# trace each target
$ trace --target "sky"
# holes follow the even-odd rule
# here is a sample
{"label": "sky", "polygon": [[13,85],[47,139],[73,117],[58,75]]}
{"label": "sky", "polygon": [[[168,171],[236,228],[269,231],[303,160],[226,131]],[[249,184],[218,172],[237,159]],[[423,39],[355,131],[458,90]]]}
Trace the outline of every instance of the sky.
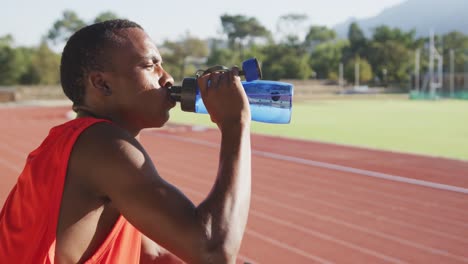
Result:
{"label": "sky", "polygon": [[310,25],[322,25],[331,27],[350,18],[365,18],[375,16],[385,9],[405,1],[405,0],[290,0],[283,1],[277,0],[216,0],[171,0],[167,1],[149,0],[77,0],[73,1],[57,0],[0,0],[0,36],[12,34],[16,45],[32,46],[39,44],[40,40],[61,16],[64,10],[73,10],[86,22],[90,22],[99,14],[106,11],[111,11],[122,17],[132,20],[140,24],[156,42],[160,43],[166,39],[177,40],[188,34],[202,38],[221,36],[221,28],[220,16],[224,14],[235,15],[239,14],[257,18],[259,22],[271,31],[275,33],[278,18],[287,14],[305,14],[308,18],[304,23],[304,27]]}

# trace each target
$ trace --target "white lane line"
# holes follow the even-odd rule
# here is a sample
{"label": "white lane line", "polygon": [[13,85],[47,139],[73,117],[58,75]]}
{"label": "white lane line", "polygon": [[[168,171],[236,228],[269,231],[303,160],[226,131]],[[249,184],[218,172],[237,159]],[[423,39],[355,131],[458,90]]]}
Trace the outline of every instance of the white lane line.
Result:
{"label": "white lane line", "polygon": [[[428,212],[422,212],[406,206],[394,205],[390,205],[385,203],[379,202],[378,197],[371,199],[372,200],[350,197],[338,191],[334,191],[333,188],[316,188],[314,185],[313,192],[329,195],[350,201],[363,202],[368,203],[376,207],[376,210],[380,209],[396,211],[401,214],[400,215],[413,218],[418,217],[421,219],[430,219],[444,225],[456,225],[464,228],[468,228],[468,223],[462,219],[450,219],[439,214],[435,214]],[[273,183],[278,183],[283,189],[279,189],[274,186],[260,185],[256,188],[264,188],[267,190],[276,192],[276,193],[309,202],[311,200],[303,193],[292,192],[294,193],[284,192],[284,187],[285,188],[303,188],[305,183],[285,182],[284,179],[276,178],[266,178],[265,175],[256,175],[256,178],[261,179],[267,179]],[[425,229],[419,225],[414,226],[402,221],[388,219],[378,212],[371,214],[366,210],[365,211],[357,212],[357,214],[364,214],[371,218],[395,223],[415,229],[419,231]],[[464,242],[468,240],[453,235],[435,231],[431,229],[426,229],[427,232],[450,238]],[[335,204],[328,203],[323,200],[318,200],[314,197],[313,202],[317,202],[338,209],[348,211],[346,207],[339,207]],[[177,161],[182,163],[191,161],[189,160],[191,159],[182,157]],[[458,207],[459,211],[447,206],[442,207],[443,209],[450,208],[458,212],[464,212],[462,207]],[[208,155],[207,153],[199,153],[203,157],[212,158],[212,155]],[[310,181],[314,182],[317,180],[321,182],[317,177],[310,177]],[[384,195],[386,194],[375,191],[375,194],[380,195]],[[353,186],[349,186],[349,189],[354,189]],[[354,209],[349,211],[356,213]],[[271,166],[267,167],[274,171]],[[380,183],[384,184],[387,182],[383,181]],[[362,188],[363,192],[367,189]],[[419,204],[417,208],[421,207]]]}
{"label": "white lane line", "polygon": [[327,264],[332,263],[334,263],[318,257],[310,254],[304,251],[288,245],[264,235],[252,230],[248,229],[246,229],[246,234],[256,237],[267,242],[276,246],[290,251],[304,257],[317,262]]}
{"label": "white lane line", "polygon": [[468,188],[464,188],[455,186],[437,183],[421,180],[408,178],[389,174],[382,173],[366,170],[349,167],[345,166],[322,162],[304,159],[290,156],[284,155],[261,151],[252,151],[256,154],[261,156],[280,160],[293,162],[301,164],[329,169],[333,169],[333,170],[352,173],[360,175],[383,179],[398,182],[433,188],[436,189],[455,192],[466,194],[468,194]]}
{"label": "white lane line", "polygon": [[[262,195],[254,194],[253,193],[252,198],[262,201],[272,206],[280,207],[280,208],[293,211],[297,213],[316,218],[352,229],[372,235],[404,245],[416,248],[431,254],[443,256],[453,259],[459,260],[468,263],[468,258],[453,254],[449,252],[428,246],[402,238],[367,228],[364,226],[357,225],[331,217],[311,212],[295,206],[291,204],[286,204],[276,200],[271,199]],[[342,240],[336,239],[331,236],[324,234],[319,238],[327,239],[325,236],[329,237],[329,240],[347,247],[350,247],[356,250],[379,257],[379,255],[390,258],[390,257],[363,247],[358,246]],[[210,184],[208,181],[196,178],[182,176],[175,171],[165,169],[165,171],[170,171],[171,174],[178,175],[178,177],[186,179],[190,181],[197,182],[204,184]],[[303,232],[313,235],[311,232],[316,233],[321,233],[310,229],[300,225],[293,224],[296,228]],[[200,196],[204,196],[200,193],[188,187],[183,189],[195,193]],[[268,220],[275,222],[274,218],[270,216]],[[251,210],[252,214],[259,211]],[[400,261],[402,260],[395,259],[395,261]],[[310,232],[304,231],[309,230]]]}
{"label": "white lane line", "polygon": [[11,164],[11,162],[9,162],[3,159],[0,159],[0,164],[12,170],[12,171],[19,172],[17,173],[21,172],[21,169],[18,167]]}
{"label": "white lane line", "polygon": [[[360,216],[364,216],[373,221],[375,220],[394,224],[399,226],[403,226],[414,230],[418,232],[425,232],[434,235],[443,237],[461,242],[468,243],[468,238],[461,237],[456,235],[441,231],[438,231],[433,228],[427,228],[419,224],[412,224],[405,221],[392,218],[389,217],[385,214],[378,212],[378,209],[391,210],[396,210],[403,216],[415,219],[430,219],[438,222],[440,226],[453,225],[462,226],[462,228],[468,228],[468,223],[461,221],[448,219],[445,217],[438,217],[434,214],[415,211],[414,209],[398,206],[388,206],[374,200],[354,199],[345,196],[338,192],[327,189],[314,188],[313,192],[321,193],[326,195],[330,195],[344,199],[351,199],[358,202],[366,202],[374,205],[377,209],[370,211],[366,209],[357,210],[346,206],[342,206],[337,203],[332,203],[327,200],[319,199],[315,197],[312,200],[301,193],[296,193],[284,192],[284,188],[289,188],[284,184],[289,185],[293,188],[296,186],[301,188],[305,185],[292,182],[285,182],[275,178],[268,178],[269,181],[282,184],[283,189],[278,189],[278,188],[265,185],[257,185],[256,188],[274,192],[280,195],[285,195],[294,199],[298,199],[309,203],[311,202],[320,204],[339,210],[354,214]],[[191,160],[183,157],[178,162],[185,164],[184,162],[188,162]],[[256,175],[256,179],[268,179],[261,175]],[[213,157],[205,153],[199,153],[204,157]],[[158,159],[158,163],[164,162],[167,163],[167,160]],[[314,176],[310,180],[315,181]],[[377,190],[375,194],[380,194]],[[367,190],[363,188],[362,190]]]}
{"label": "white lane line", "polygon": [[242,261],[244,263],[254,264],[258,264],[258,262],[251,259],[243,255],[239,254],[238,255],[238,260]]}
{"label": "white lane line", "polygon": [[[459,193],[468,194],[468,188],[459,187],[422,180],[408,178],[400,176],[382,173],[373,171],[354,168],[351,167],[322,162],[305,159],[291,156],[256,150],[252,150],[252,154],[264,157],[306,165],[310,166],[323,168],[365,176],[371,177],[415,185],[437,189],[439,190],[450,191]],[[220,144],[213,143],[208,141],[160,133],[154,132],[147,134],[159,137],[174,139],[174,140],[196,144],[214,148],[218,148]]]}
{"label": "white lane line", "polygon": [[[292,252],[302,256],[321,263],[334,263],[319,257],[312,255],[309,253],[295,247],[289,245],[280,241],[276,240],[252,230],[253,229],[247,229],[246,227],[245,233],[249,235],[251,235],[276,246]],[[184,192],[188,192],[201,198],[205,198],[207,196],[206,195],[189,187],[183,188]],[[254,211],[255,210],[250,210],[250,212]],[[273,218],[268,218],[271,219]]]}
{"label": "white lane line", "polygon": [[[411,204],[415,205],[419,208],[437,208],[437,210],[441,210],[439,214],[440,215],[447,211],[455,213],[458,215],[463,215],[463,219],[468,218],[468,213],[463,207],[444,203],[443,204],[425,199],[416,199],[411,196],[400,197],[402,194],[391,194],[402,186],[392,185],[392,189],[379,190],[371,190],[368,188],[364,188],[357,186],[362,182],[363,178],[358,176],[351,184],[346,185],[346,190],[354,191],[360,194],[367,193],[372,194],[377,197],[372,198],[373,200],[365,199],[367,200],[357,199],[360,201],[364,201],[380,207],[388,208],[387,206],[382,206],[383,203],[379,203],[373,202],[385,197],[389,198],[393,201],[398,200],[409,204],[398,206],[391,206],[390,209],[394,209],[407,212],[418,215],[425,215],[425,217],[432,217],[430,215],[423,213],[418,213],[419,210],[410,209],[406,208]],[[335,178],[337,175],[334,171],[328,170],[327,175],[320,174],[321,177],[315,177],[311,174],[305,175],[307,178],[300,177],[300,182],[283,180],[285,178],[266,177],[269,175],[256,175],[256,178],[280,183],[282,188],[303,188],[304,186],[304,181],[323,184],[330,186],[329,188],[319,187],[316,186],[312,187],[314,192],[318,191],[335,196],[347,197],[336,191],[331,192],[327,190],[334,190],[336,186],[343,186],[334,181],[330,181],[331,177]],[[265,164],[261,166],[262,170],[276,173],[278,170],[270,165]],[[389,187],[388,182],[384,181],[373,182],[372,185],[383,187]],[[302,199],[306,198],[308,193],[303,193],[294,193],[295,198]],[[214,156],[207,153],[202,152],[198,154],[199,158],[203,157],[211,159]],[[182,155],[178,160],[178,162],[191,162],[190,158]],[[462,220],[462,222],[455,220],[453,223],[468,227],[468,223]],[[433,217],[438,221],[446,222],[446,217]],[[455,199],[465,203],[466,197],[462,196]],[[338,179],[343,177],[345,175],[340,175]],[[421,190],[424,192],[427,194],[427,190]]]}
{"label": "white lane line", "polygon": [[[381,209],[395,211],[400,214],[397,216],[403,215],[407,217],[413,216],[438,222],[439,224],[448,225],[455,225],[464,228],[468,228],[468,223],[462,219],[450,219],[444,216],[440,216],[440,214],[435,214],[428,212],[420,211],[410,207],[383,203],[378,198],[370,199],[355,198],[352,196],[346,195],[341,192],[328,188],[320,188],[311,187],[315,193],[319,193],[329,195],[349,201],[364,202],[374,206],[376,210]],[[291,193],[279,191],[277,188],[263,185],[257,187],[263,188],[295,198],[309,202],[309,198],[302,193]],[[298,187],[303,189],[304,184],[293,182],[284,182],[283,179],[275,178],[268,178],[269,182],[282,184],[283,189],[289,186],[292,188]],[[182,157],[177,161],[182,163],[191,161],[189,159]],[[212,154],[208,156],[206,153],[199,153],[204,157],[208,157],[212,158]],[[260,179],[268,179],[261,175],[255,175]],[[316,177],[310,177],[311,181],[315,181]],[[354,189],[351,185],[349,189]],[[449,234],[442,236],[450,236]],[[379,221],[382,218],[378,217]],[[458,240],[461,238],[454,238]],[[314,201],[318,201],[315,198]],[[463,208],[459,209],[463,211]],[[418,206],[418,208],[422,206]]]}
{"label": "white lane line", "polygon": [[416,248],[429,253],[436,255],[444,256],[450,258],[462,261],[468,263],[468,258],[450,253],[445,250],[442,250],[428,246],[402,238],[377,231],[368,228],[343,221],[333,217],[326,216],[308,211],[301,208],[296,207],[290,204],[283,203],[264,197],[258,195],[254,195],[254,199],[262,200],[264,202],[270,205],[276,206],[281,208],[317,218],[326,221],[331,222],[335,224],[340,225],[368,234],[372,235],[398,243],[404,245]]}
{"label": "white lane line", "polygon": [[[364,254],[370,255],[383,260],[394,263],[404,263],[403,261],[380,253],[372,250],[334,237],[318,231],[313,230],[309,228],[289,222],[285,220],[281,220],[266,214],[262,213],[257,210],[251,209],[250,212],[251,214],[261,218],[266,218],[266,220],[272,222],[295,229],[299,231],[315,237],[335,243],[340,245],[360,252]],[[176,171],[168,169],[164,169],[163,171],[169,172],[172,174],[177,175],[181,178],[188,179],[186,180],[197,182],[204,184],[210,184],[209,182],[201,179],[193,179],[189,177],[181,176]],[[253,194],[252,199],[258,199],[267,203],[274,206],[278,203],[281,204],[281,203],[268,198],[261,195]],[[182,190],[189,192],[202,198],[206,197],[206,195],[193,189],[189,187],[186,187]],[[312,213],[315,216],[320,219],[327,219],[330,217],[327,217]],[[292,247],[287,244],[278,241],[278,243],[282,243],[289,248]],[[296,208],[292,204],[291,207]],[[303,213],[300,210],[299,213]]]}
{"label": "white lane line", "polygon": [[[372,195],[372,199],[381,200],[390,199],[391,202],[403,202],[402,207],[413,206],[420,208],[433,208],[441,211],[441,215],[444,212],[454,213],[458,215],[463,215],[463,219],[468,218],[468,211],[462,206],[453,205],[434,200],[432,198],[436,199],[438,196],[432,196],[431,199],[421,198],[406,195],[402,196],[396,192],[402,187],[394,185],[390,187],[386,181],[372,182],[372,188],[366,187],[361,187],[361,185],[363,178],[352,179],[348,184],[341,181],[345,175],[339,175],[335,171],[319,172],[315,172],[312,174],[306,174],[307,178],[301,177],[302,175],[298,175],[298,181],[288,181],[280,177],[268,177],[269,173],[277,173],[277,169],[268,164],[262,164],[258,169],[263,171],[265,175],[257,175],[259,178],[278,183],[284,188],[287,186],[303,189],[304,187],[304,181],[315,184],[312,188],[313,188],[313,193],[317,190],[332,189],[334,190],[343,187],[347,192],[349,189],[351,196],[354,193]],[[462,196],[455,198],[455,201],[466,203],[466,196]],[[302,196],[307,197],[312,191],[311,189],[307,192],[297,193],[297,197]]]}
{"label": "white lane line", "polygon": [[[446,232],[437,231],[432,228],[427,228],[421,225],[413,224],[403,221],[394,219],[378,213],[369,211],[356,210],[354,209],[324,200],[315,198],[311,200],[304,198],[295,194],[282,191],[275,188],[264,186],[257,186],[258,189],[262,189],[276,193],[280,195],[285,195],[293,198],[300,199],[304,201],[309,202],[320,204],[342,211],[360,216],[364,216],[370,218],[374,220],[386,222],[405,227],[412,229],[418,232],[424,232],[443,237],[459,241],[459,242],[468,243],[468,239],[450,234]],[[425,216],[420,216],[423,218],[428,218]],[[275,205],[276,205],[276,201],[273,201]]]}
{"label": "white lane line", "polygon": [[27,156],[27,153],[20,151],[15,148],[11,147],[9,144],[1,143],[0,146],[1,148],[5,149],[10,152],[26,160]]}
{"label": "white lane line", "polygon": [[321,239],[330,241],[352,249],[375,257],[392,263],[404,263],[402,260],[394,258],[366,248],[357,245],[334,237],[321,232],[312,230],[303,226],[295,224],[291,222],[275,218],[269,215],[255,210],[251,210],[251,214],[278,224],[284,226],[288,227],[307,234],[317,237]]}
{"label": "white lane line", "polygon": [[[4,159],[5,158],[0,158],[0,164],[16,172],[21,172],[21,168],[15,165],[14,166],[15,162],[10,162]],[[4,144],[0,144],[0,147],[16,155],[23,157],[25,157],[24,154]]]}
{"label": "white lane line", "polygon": [[[353,201],[361,203],[363,202],[373,206],[380,209],[388,210],[396,212],[401,215],[403,214],[408,217],[411,216],[417,216],[424,219],[429,219],[432,221],[436,221],[443,224],[456,225],[464,228],[468,228],[468,222],[461,219],[450,219],[442,214],[442,216],[437,214],[435,215],[427,212],[416,210],[410,207],[404,206],[395,205],[384,203],[377,199],[368,199],[356,198],[353,196],[339,191],[326,189],[314,188],[313,192],[317,194],[322,194],[344,199],[348,201]],[[302,200],[307,202],[310,198],[306,197],[303,193],[289,193],[285,194],[294,198]],[[276,179],[270,179],[270,182],[283,183]],[[274,187],[264,186],[259,186],[262,188],[272,189]]]}
{"label": "white lane line", "polygon": [[[23,164],[25,164],[28,153],[20,151],[15,148],[14,148],[7,144],[3,143],[4,144],[0,144],[0,147],[9,152],[23,159]],[[23,169],[22,167],[19,167],[13,164],[18,164],[14,162],[9,162],[1,158],[0,161],[1,164],[9,168],[14,171],[16,171],[19,173],[21,173]]]}

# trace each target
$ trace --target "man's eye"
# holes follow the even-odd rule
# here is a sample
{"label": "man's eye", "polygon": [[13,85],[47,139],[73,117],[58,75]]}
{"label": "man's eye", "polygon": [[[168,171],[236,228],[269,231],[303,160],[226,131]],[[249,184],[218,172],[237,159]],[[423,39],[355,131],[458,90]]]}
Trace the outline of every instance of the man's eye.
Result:
{"label": "man's eye", "polygon": [[145,68],[150,69],[151,69],[155,67],[155,64],[149,64],[145,66]]}

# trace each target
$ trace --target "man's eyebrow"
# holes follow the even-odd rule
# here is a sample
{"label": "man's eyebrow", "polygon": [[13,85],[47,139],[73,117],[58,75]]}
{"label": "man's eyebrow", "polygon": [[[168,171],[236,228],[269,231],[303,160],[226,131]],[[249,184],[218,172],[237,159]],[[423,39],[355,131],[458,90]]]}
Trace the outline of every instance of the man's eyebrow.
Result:
{"label": "man's eyebrow", "polygon": [[145,55],[147,56],[143,56],[142,55],[141,60],[149,60],[157,62],[162,62],[162,58],[160,56],[154,55]]}

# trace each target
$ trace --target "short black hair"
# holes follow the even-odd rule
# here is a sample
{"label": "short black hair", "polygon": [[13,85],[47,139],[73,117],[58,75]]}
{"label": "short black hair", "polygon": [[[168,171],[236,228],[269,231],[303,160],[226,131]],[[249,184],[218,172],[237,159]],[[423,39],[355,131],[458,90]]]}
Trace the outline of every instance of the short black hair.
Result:
{"label": "short black hair", "polygon": [[118,40],[117,31],[121,29],[132,28],[138,28],[144,30],[139,24],[125,19],[114,19],[90,25],[82,28],[76,32],[70,37],[65,46],[61,57],[60,74],[61,86],[66,96],[72,101],[74,106],[82,105],[83,101],[85,89],[85,85],[84,80],[89,72],[95,70],[103,70],[107,68],[105,64],[107,59],[105,49]]}

